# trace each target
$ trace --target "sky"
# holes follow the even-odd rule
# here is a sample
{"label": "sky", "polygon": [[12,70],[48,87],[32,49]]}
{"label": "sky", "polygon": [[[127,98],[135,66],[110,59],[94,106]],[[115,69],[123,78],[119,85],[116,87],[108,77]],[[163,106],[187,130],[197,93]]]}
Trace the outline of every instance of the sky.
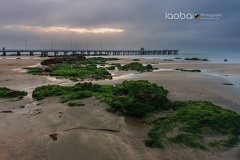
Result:
{"label": "sky", "polygon": [[[221,0],[183,0],[179,1],[175,0],[0,0],[0,48],[4,47],[7,49],[72,49],[139,49],[143,47],[146,49],[179,49],[179,53],[240,53],[240,22],[239,18],[240,14],[240,0],[234,0],[227,1]],[[200,14],[198,20],[193,16],[196,14]]]}

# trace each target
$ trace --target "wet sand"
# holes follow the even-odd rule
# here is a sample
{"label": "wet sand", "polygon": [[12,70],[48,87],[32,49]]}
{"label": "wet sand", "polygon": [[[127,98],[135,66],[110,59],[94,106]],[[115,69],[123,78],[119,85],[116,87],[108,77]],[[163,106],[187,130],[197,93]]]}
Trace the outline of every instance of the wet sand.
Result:
{"label": "wet sand", "polygon": [[[22,68],[39,63],[39,59],[0,59],[0,86],[4,86],[13,89],[23,90],[29,92],[29,95],[22,100],[12,99],[0,99],[0,111],[10,110],[14,113],[0,113],[0,151],[1,149],[0,159],[48,159],[52,160],[77,159],[88,159],[92,160],[109,159],[135,160],[147,159],[151,160],[166,159],[191,159],[234,160],[240,159],[240,146],[226,151],[220,151],[214,150],[207,152],[189,148],[181,145],[165,144],[166,148],[163,150],[149,148],[144,145],[144,141],[150,127],[142,125],[140,120],[110,113],[105,110],[108,106],[92,97],[82,100],[87,105],[80,107],[68,107],[68,105],[59,102],[59,97],[51,97],[37,102],[32,99],[30,95],[32,91],[35,87],[48,84],[72,85],[76,82],[70,82],[67,80],[58,80],[51,78],[37,76],[25,73],[21,70],[12,70],[18,68]],[[168,97],[172,100],[208,100],[225,108],[233,110],[240,113],[240,102],[239,98],[240,92],[240,64],[232,64],[226,63],[221,64],[208,62],[183,62],[179,61],[171,62],[165,62],[161,60],[140,59],[142,63],[153,63],[155,67],[167,70],[137,74],[131,71],[126,72],[120,71],[114,71],[113,80],[95,81],[92,83],[107,84],[112,84],[119,83],[127,79],[132,80],[144,79],[162,86],[170,91]],[[176,68],[191,69],[201,69],[204,73],[194,73],[175,71]],[[122,63],[131,63],[131,59],[126,59],[113,62]],[[58,133],[56,142],[48,136],[55,133]],[[221,83],[233,83],[233,86],[225,86]]]}

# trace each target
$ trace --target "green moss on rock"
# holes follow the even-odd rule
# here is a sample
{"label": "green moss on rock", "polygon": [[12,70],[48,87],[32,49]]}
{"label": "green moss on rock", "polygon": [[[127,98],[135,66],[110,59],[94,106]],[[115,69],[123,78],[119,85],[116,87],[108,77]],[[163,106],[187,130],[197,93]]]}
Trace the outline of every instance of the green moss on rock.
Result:
{"label": "green moss on rock", "polygon": [[163,110],[168,110],[171,106],[171,101],[167,99],[166,95],[167,95],[168,91],[161,87],[144,80],[141,80],[137,81],[124,81],[123,83],[115,85],[115,90],[114,94],[115,96],[111,102],[110,101],[110,106],[109,111],[119,111],[127,115],[142,118],[148,115],[148,114]]}
{"label": "green moss on rock", "polygon": [[40,75],[44,73],[46,75],[62,77],[71,79],[75,80],[79,79],[83,80],[88,79],[93,79],[97,80],[102,79],[112,79],[111,75],[106,69],[102,67],[98,67],[97,64],[101,65],[105,65],[107,60],[108,61],[113,60],[117,60],[119,59],[111,58],[103,58],[99,57],[86,59],[85,57],[64,57],[60,58],[56,58],[44,60],[41,64],[45,66],[42,68],[36,67],[30,68],[26,68],[28,71],[28,73],[37,74],[35,75]]}
{"label": "green moss on rock", "polygon": [[119,67],[120,70],[128,71],[129,70],[135,70],[141,72],[150,72],[154,69],[153,68],[149,63],[147,66],[143,66],[141,63],[137,62],[133,62],[133,63],[126,64],[123,66]]}
{"label": "green moss on rock", "polygon": [[141,61],[138,59],[133,59],[133,61]]}
{"label": "green moss on rock", "polygon": [[179,68],[177,69],[176,70],[184,72],[201,72],[201,70],[195,69],[184,69],[180,68],[179,70]]}
{"label": "green moss on rock", "polygon": [[125,81],[122,83],[114,86],[110,85],[100,85],[96,84],[92,85],[91,83],[79,83],[72,87],[59,86],[53,85],[44,86],[36,88],[33,92],[33,97],[40,100],[46,97],[53,96],[61,96],[61,101],[62,103],[73,100],[78,99],[94,96],[111,106],[107,110],[114,112],[119,111],[127,115],[143,118],[149,114],[163,110],[168,110],[172,105],[171,101],[167,99],[166,95],[169,92],[162,87],[144,80],[140,80],[138,81]]}
{"label": "green moss on rock", "polygon": [[8,88],[4,87],[0,87],[0,98],[13,98],[26,96],[28,93],[24,91],[20,91],[12,90]]}
{"label": "green moss on rock", "polygon": [[77,106],[84,106],[85,104],[81,102],[74,101],[70,101],[68,104],[68,106],[72,107]]}
{"label": "green moss on rock", "polygon": [[[154,122],[154,127],[149,133],[148,137],[149,139],[145,142],[152,141],[158,141],[159,144],[163,141],[169,141],[175,143],[179,143],[184,144],[191,147],[202,149],[206,149],[210,147],[220,146],[223,147],[232,147],[239,143],[240,127],[240,115],[232,111],[217,106],[210,102],[206,101],[190,101],[184,102],[178,101],[173,103],[173,107],[174,111],[163,118],[160,118]],[[214,140],[207,145],[205,145],[204,135],[208,135],[216,138],[216,140]],[[172,131],[177,130],[183,133],[177,135],[173,137],[169,137],[168,133]],[[156,132],[160,135],[160,138],[155,138],[151,133],[152,131]],[[230,138],[226,139],[218,139],[222,136],[226,136]],[[155,147],[154,145],[151,147]]]}
{"label": "green moss on rock", "polygon": [[30,73],[34,75],[42,75],[43,69],[42,68],[34,67],[30,67],[26,68],[23,68],[27,70],[27,73]]}

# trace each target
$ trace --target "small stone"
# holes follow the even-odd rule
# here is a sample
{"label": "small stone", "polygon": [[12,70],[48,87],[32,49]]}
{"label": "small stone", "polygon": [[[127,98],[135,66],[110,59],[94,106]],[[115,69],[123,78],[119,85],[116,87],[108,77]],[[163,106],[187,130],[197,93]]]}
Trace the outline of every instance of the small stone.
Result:
{"label": "small stone", "polygon": [[7,111],[1,111],[0,113],[13,113],[13,111],[9,110],[5,110]]}
{"label": "small stone", "polygon": [[54,134],[50,134],[49,137],[53,139],[55,142],[57,139],[58,134],[56,133],[52,133]]}
{"label": "small stone", "polygon": [[21,109],[26,107],[22,105],[17,108],[21,108]]}
{"label": "small stone", "polygon": [[222,85],[234,85],[231,83],[222,83]]}

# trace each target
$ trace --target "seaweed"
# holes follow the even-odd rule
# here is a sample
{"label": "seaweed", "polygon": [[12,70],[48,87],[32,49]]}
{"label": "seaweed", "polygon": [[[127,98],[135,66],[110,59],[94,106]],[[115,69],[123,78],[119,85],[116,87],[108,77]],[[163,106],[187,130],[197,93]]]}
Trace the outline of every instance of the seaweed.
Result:
{"label": "seaweed", "polygon": [[8,88],[4,87],[0,87],[0,98],[13,98],[26,96],[28,93],[24,91],[20,91],[12,90]]}
{"label": "seaweed", "polygon": [[127,115],[142,118],[152,113],[170,109],[172,102],[166,98],[168,91],[161,87],[144,80],[140,80],[138,81],[125,81],[121,84],[117,84],[115,87],[111,85],[101,85],[89,83],[79,83],[72,87],[69,87],[53,85],[44,86],[36,88],[33,92],[33,97],[38,100],[51,96],[61,96],[60,100],[63,103],[70,101],[89,97],[94,96],[100,100],[110,105],[108,111],[114,112],[119,111]]}
{"label": "seaweed", "polygon": [[177,68],[179,69],[174,69],[176,70],[184,72],[201,72],[201,70],[195,69],[185,69],[179,68],[181,69]]}
{"label": "seaweed", "polygon": [[74,101],[70,101],[68,104],[68,106],[72,107],[77,106],[84,106],[85,104],[81,102]]}
{"label": "seaweed", "polygon": [[149,63],[147,66],[143,66],[141,63],[137,62],[132,62],[134,63],[125,64],[125,65],[120,67],[119,69],[122,70],[126,71],[131,70],[135,70],[141,72],[150,72],[154,69],[153,68]]}
{"label": "seaweed", "polygon": [[[210,147],[220,147],[218,146],[227,147],[232,147],[238,144],[239,142],[238,136],[240,135],[240,115],[232,111],[217,106],[210,102],[206,101],[187,101],[185,102],[179,101],[174,102],[172,107],[174,111],[165,116],[167,117],[157,119],[154,123],[154,125],[151,131],[154,131],[161,135],[161,139],[151,136],[151,133],[148,137],[148,141],[157,141],[160,143],[163,141],[168,141],[174,143],[181,143],[191,147],[197,148],[205,150]],[[230,137],[226,140],[224,139],[218,140],[214,140],[207,145],[206,146],[204,140],[203,135],[207,135],[215,137],[227,136]],[[173,129],[183,132],[174,137],[167,136],[167,133],[172,132]],[[150,147],[155,147],[154,145]]]}
{"label": "seaweed", "polygon": [[[101,101],[106,103],[110,106],[106,109],[111,112],[121,112],[126,115],[145,119],[149,118],[153,118],[149,124],[153,125],[152,129],[149,132],[145,144],[150,147],[164,148],[164,143],[176,143],[203,150],[208,150],[213,147],[216,148],[223,147],[227,148],[236,146],[239,142],[240,128],[240,115],[235,112],[222,108],[207,101],[181,101],[171,102],[167,97],[168,91],[162,87],[144,80],[139,80],[137,81],[124,81],[121,83],[114,85],[103,85],[88,83],[79,83],[71,87],[52,85],[44,86],[36,88],[33,92],[33,97],[39,100],[51,96],[61,96],[60,99],[62,103],[69,102],[68,106],[75,106],[82,105],[78,100],[88,97],[94,96]],[[205,136],[211,136],[212,142],[206,143]],[[158,115],[160,112],[165,114],[159,118],[154,117],[154,115]]]}
{"label": "seaweed", "polygon": [[74,81],[77,81],[78,79],[82,80],[89,79],[93,79],[97,80],[102,79],[112,79],[111,75],[106,69],[102,67],[98,67],[97,64],[101,65],[105,65],[107,61],[114,60],[119,60],[115,58],[104,58],[98,57],[90,58],[86,59],[85,57],[81,56],[79,57],[67,57],[48,59],[41,62],[41,64],[45,66],[42,68],[38,67],[34,67],[24,68],[28,70],[27,72],[36,75],[46,75],[62,77],[70,79]]}
{"label": "seaweed", "polygon": [[34,75],[42,75],[43,69],[42,68],[34,67],[30,67],[26,68],[23,68],[27,70],[27,73],[30,73]]}

